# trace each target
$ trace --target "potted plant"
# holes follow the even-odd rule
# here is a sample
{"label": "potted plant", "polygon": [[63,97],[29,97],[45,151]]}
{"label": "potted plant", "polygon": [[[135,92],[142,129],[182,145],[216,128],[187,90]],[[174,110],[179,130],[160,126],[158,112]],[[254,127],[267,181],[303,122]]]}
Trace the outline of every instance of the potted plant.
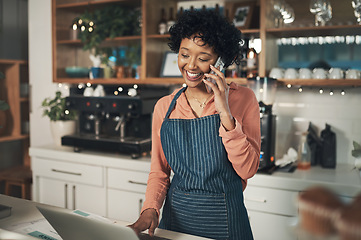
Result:
{"label": "potted plant", "polygon": [[9,109],[9,105],[5,102],[6,101],[0,100],[0,137],[5,132],[6,120],[6,115],[5,111]]}
{"label": "potted plant", "polygon": [[59,146],[61,145],[61,136],[67,135],[74,134],[76,130],[76,123],[77,115],[76,111],[71,110],[66,107],[66,99],[62,95],[60,91],[57,91],[54,98],[45,98],[42,103],[42,107],[44,108],[43,112],[43,116],[49,117],[50,121],[51,131],[55,144]]}

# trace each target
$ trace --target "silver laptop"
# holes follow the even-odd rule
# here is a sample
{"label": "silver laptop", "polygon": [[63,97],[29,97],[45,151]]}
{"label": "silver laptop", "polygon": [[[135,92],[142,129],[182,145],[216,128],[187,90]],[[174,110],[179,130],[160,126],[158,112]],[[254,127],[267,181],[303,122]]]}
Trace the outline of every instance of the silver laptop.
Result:
{"label": "silver laptop", "polygon": [[116,224],[112,224],[87,218],[73,213],[68,210],[60,208],[51,207],[43,206],[37,206],[38,209],[47,220],[57,232],[63,240],[101,240],[149,240],[170,240],[166,238],[156,237],[157,236],[152,237],[147,234],[141,234],[138,236],[131,228],[123,226]]}

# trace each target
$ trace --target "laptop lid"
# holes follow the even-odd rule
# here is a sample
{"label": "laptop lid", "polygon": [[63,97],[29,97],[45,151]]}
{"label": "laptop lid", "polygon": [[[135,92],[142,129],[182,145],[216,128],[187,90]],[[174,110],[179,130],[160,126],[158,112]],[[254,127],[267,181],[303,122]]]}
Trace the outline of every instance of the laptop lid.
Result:
{"label": "laptop lid", "polygon": [[119,224],[111,224],[84,217],[73,213],[68,210],[60,208],[43,206],[37,206],[38,209],[47,220],[62,238],[64,240],[77,240],[81,239],[88,240],[115,240],[113,239],[122,240],[140,240],[136,234],[131,228],[118,225]]}

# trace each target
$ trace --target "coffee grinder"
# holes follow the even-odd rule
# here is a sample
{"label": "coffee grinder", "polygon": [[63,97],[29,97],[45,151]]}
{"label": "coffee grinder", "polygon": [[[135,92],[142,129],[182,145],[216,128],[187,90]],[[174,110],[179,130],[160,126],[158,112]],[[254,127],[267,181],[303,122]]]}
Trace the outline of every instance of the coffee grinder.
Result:
{"label": "coffee grinder", "polygon": [[277,80],[273,78],[263,77],[257,77],[253,78],[249,78],[247,82],[248,87],[253,90],[259,103],[260,113],[261,146],[260,157],[259,172],[272,173],[275,168],[275,146],[276,124],[276,116],[272,114],[272,105],[274,101],[277,85]]}

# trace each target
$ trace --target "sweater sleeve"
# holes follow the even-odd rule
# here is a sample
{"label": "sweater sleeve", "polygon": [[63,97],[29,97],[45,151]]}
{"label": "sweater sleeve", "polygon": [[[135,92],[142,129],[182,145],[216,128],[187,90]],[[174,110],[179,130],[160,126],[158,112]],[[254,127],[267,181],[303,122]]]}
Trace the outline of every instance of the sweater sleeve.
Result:
{"label": "sweater sleeve", "polygon": [[151,167],[148,179],[144,205],[143,206],[141,212],[149,208],[152,208],[156,210],[159,217],[159,211],[162,206],[164,200],[170,183],[169,177],[170,175],[171,169],[164,155],[160,139],[160,130],[169,102],[168,104],[165,98],[159,100],[155,106],[153,114],[152,127],[152,142],[151,163]]}
{"label": "sweater sleeve", "polygon": [[219,130],[219,134],[222,140],[228,155],[229,160],[237,174],[242,178],[243,184],[243,191],[246,187],[247,183],[247,179],[251,178],[258,170],[260,154],[260,115],[258,102],[252,90],[240,86],[241,89],[236,90],[229,99],[231,112],[235,120],[236,124],[235,129],[228,131],[221,125]]}

